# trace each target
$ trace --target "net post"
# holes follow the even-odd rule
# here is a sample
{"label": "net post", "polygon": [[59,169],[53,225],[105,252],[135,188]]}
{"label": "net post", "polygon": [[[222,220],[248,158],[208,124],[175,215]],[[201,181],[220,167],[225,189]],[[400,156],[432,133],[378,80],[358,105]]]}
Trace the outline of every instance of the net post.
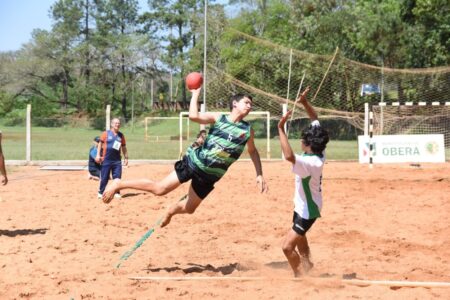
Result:
{"label": "net post", "polygon": [[369,118],[369,103],[366,102],[364,105],[364,136],[368,136]]}
{"label": "net post", "polygon": [[109,130],[110,128],[110,117],[111,105],[108,104],[106,108],[106,116],[105,120],[106,118],[105,130]]}
{"label": "net post", "polygon": [[[287,113],[288,109],[288,105],[286,104],[282,104],[282,116],[283,116]],[[284,127],[285,133],[286,131],[287,125],[285,122]],[[282,160],[284,160],[284,155],[282,151],[281,156]]]}
{"label": "net post", "polygon": [[[206,111],[206,107],[205,103],[202,103],[200,107],[200,111],[201,113],[205,113]],[[205,124],[200,124],[200,130],[205,130]]]}
{"label": "net post", "polygon": [[183,152],[183,143],[182,138],[183,140],[182,134],[183,126],[182,122],[183,124],[183,114],[181,111],[179,114],[179,149],[180,157]]}
{"label": "net post", "polygon": [[372,169],[373,167],[373,145],[373,111],[369,111],[369,168]]}
{"label": "net post", "polygon": [[293,50],[292,48],[290,49],[289,64],[288,77],[287,94],[286,99],[286,103],[288,103],[289,96],[290,92],[290,86],[291,76],[292,64],[292,60]]}
{"label": "net post", "polygon": [[271,157],[270,140],[270,112],[268,112],[266,113],[267,123],[267,159],[270,159]]}
{"label": "net post", "polygon": [[29,164],[31,160],[31,104],[27,104],[26,115],[26,160],[27,164]]}

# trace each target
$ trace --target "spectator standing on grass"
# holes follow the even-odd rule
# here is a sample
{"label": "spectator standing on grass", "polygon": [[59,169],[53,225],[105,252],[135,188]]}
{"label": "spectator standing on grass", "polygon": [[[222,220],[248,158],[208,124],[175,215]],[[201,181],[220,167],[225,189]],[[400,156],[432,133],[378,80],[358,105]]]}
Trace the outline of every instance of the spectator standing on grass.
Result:
{"label": "spectator standing on grass", "polygon": [[[124,166],[128,165],[128,155],[126,145],[125,137],[122,132],[119,131],[121,124],[120,120],[117,117],[111,120],[111,129],[102,133],[97,149],[97,154],[95,161],[102,164],[101,170],[99,191],[98,192],[98,198],[102,198],[102,195],[105,190],[111,174],[113,180],[116,181],[121,180],[122,172],[121,151],[124,156]],[[113,197],[120,198],[120,194],[117,192]]]}
{"label": "spectator standing on grass", "polygon": [[320,126],[316,113],[312,106],[307,101],[306,96],[309,91],[309,87],[301,94],[299,101],[304,107],[312,123],[302,133],[301,141],[302,155],[298,155],[294,153],[290,145],[284,129],[285,124],[292,112],[288,111],[281,119],[278,124],[278,129],[282,151],[286,160],[292,164],[292,171],[295,175],[295,184],[293,225],[284,238],[282,249],[296,277],[300,276],[302,273],[300,266],[305,274],[314,266],[310,259],[310,250],[306,236],[306,233],[320,216],[320,211],[322,207],[322,195],[321,191],[322,171],[325,160],[325,153],[324,151],[329,140],[328,132]]}
{"label": "spectator standing on grass", "polygon": [[1,142],[2,142],[2,133],[0,130],[0,182],[2,185],[6,185],[8,182],[7,174],[6,171],[4,155],[3,154]]}
{"label": "spectator standing on grass", "polygon": [[96,158],[98,151],[98,145],[100,141],[100,136],[99,138],[98,136],[94,138],[92,147],[90,148],[89,152],[88,169],[89,173],[88,178],[91,179],[95,180],[99,180],[101,175],[101,164],[96,162]]}

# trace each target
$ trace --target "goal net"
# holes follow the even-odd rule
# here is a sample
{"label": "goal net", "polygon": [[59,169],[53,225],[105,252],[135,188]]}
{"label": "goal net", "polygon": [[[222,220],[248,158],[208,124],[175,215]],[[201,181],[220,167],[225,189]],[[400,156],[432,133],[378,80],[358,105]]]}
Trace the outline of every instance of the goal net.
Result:
{"label": "goal net", "polygon": [[219,34],[211,38],[214,51],[209,52],[207,64],[207,79],[204,87],[207,91],[206,104],[208,111],[225,110],[229,96],[236,93],[250,93],[253,97],[254,110],[269,111],[272,117],[278,119],[282,116],[282,105],[287,103],[290,110],[296,104],[294,119],[307,119],[306,115],[301,104],[294,102],[299,88],[311,87],[308,98],[318,113],[320,118],[328,128],[333,128],[330,133],[333,139],[354,139],[364,131],[364,103],[393,102],[423,101],[429,104],[435,101],[443,103],[450,100],[450,67],[443,67],[420,69],[397,69],[364,64],[345,58],[339,50],[328,55],[320,55],[286,47],[278,43],[240,31],[227,24],[211,21],[211,26],[215,27]]}
{"label": "goal net", "polygon": [[[382,103],[372,106],[373,116],[373,135],[379,135],[415,134],[443,134],[446,150],[448,154],[450,146],[450,102],[443,103],[435,102],[431,105],[421,102],[416,104],[408,103],[402,105],[395,103],[388,105]],[[448,160],[449,155],[447,154],[446,157]]]}

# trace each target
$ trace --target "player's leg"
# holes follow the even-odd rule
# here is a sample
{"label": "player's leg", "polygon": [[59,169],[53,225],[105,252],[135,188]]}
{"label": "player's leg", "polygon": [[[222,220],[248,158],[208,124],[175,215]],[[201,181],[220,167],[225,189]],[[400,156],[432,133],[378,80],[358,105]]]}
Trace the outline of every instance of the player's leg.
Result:
{"label": "player's leg", "polygon": [[310,258],[310,250],[307,239],[306,234],[302,235],[298,236],[300,237],[297,241],[296,245],[300,256],[302,268],[305,273],[308,273],[313,267],[314,266]]}
{"label": "player's leg", "polygon": [[91,179],[98,180],[96,181],[100,180],[101,174],[101,167],[96,167],[91,173],[91,175],[94,177]]}
{"label": "player's leg", "polygon": [[187,214],[185,213],[191,214],[195,212],[195,211],[202,201],[202,200],[195,192],[191,183],[189,190],[188,196],[187,198],[172,205],[169,209],[162,222],[161,223],[161,227],[163,227],[167,226],[170,222],[172,217],[177,214]]}
{"label": "player's leg", "polygon": [[[120,161],[117,163],[116,163],[112,166],[111,173],[113,181],[114,182],[120,181],[122,176],[122,166]],[[115,195],[116,198],[120,198],[120,193],[118,192],[116,192]]]}
{"label": "player's leg", "polygon": [[109,180],[109,176],[111,168],[111,165],[107,164],[106,165],[102,165],[101,171],[100,182],[99,190],[99,194],[103,194],[103,191],[104,193],[106,187]]}
{"label": "player's leg", "polygon": [[181,184],[175,171],[173,171],[160,181],[155,181],[147,179],[127,180],[114,180],[112,184],[107,188],[103,194],[103,202],[108,203],[111,201],[115,193],[123,189],[127,189],[127,188],[146,191],[150,192],[156,195],[164,195],[178,187]]}
{"label": "player's leg", "polygon": [[283,251],[287,258],[293,270],[296,277],[302,274],[301,273],[299,268],[301,263],[303,271],[307,273],[313,266],[312,262],[310,260],[310,252],[307,239],[305,235],[314,223],[316,219],[304,219],[296,212],[294,212],[293,219],[293,225],[291,229],[287,234],[283,243]]}
{"label": "player's leg", "polygon": [[301,275],[300,266],[300,256],[298,252],[296,250],[297,242],[300,236],[292,229],[290,229],[287,234],[286,234],[282,245],[282,249],[294,273],[294,277],[299,277]]}

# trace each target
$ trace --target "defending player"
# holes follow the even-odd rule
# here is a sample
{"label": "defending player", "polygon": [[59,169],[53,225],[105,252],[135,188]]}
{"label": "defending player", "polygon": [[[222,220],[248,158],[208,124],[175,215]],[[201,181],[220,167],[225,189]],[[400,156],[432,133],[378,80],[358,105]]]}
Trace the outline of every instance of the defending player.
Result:
{"label": "defending player", "polygon": [[292,164],[292,170],[295,175],[295,184],[293,225],[284,238],[282,249],[296,277],[301,275],[300,265],[302,265],[304,272],[307,272],[314,266],[310,259],[310,251],[306,237],[306,233],[320,215],[322,204],[321,182],[322,176],[322,171],[325,160],[325,155],[324,151],[329,140],[328,132],[321,127],[314,109],[307,101],[306,96],[310,89],[308,87],[301,95],[299,100],[302,104],[312,122],[311,125],[302,132],[301,147],[304,153],[301,155],[294,154],[284,130],[284,126],[293,111],[288,111],[281,119],[278,124],[279,137],[281,146],[285,159]]}

